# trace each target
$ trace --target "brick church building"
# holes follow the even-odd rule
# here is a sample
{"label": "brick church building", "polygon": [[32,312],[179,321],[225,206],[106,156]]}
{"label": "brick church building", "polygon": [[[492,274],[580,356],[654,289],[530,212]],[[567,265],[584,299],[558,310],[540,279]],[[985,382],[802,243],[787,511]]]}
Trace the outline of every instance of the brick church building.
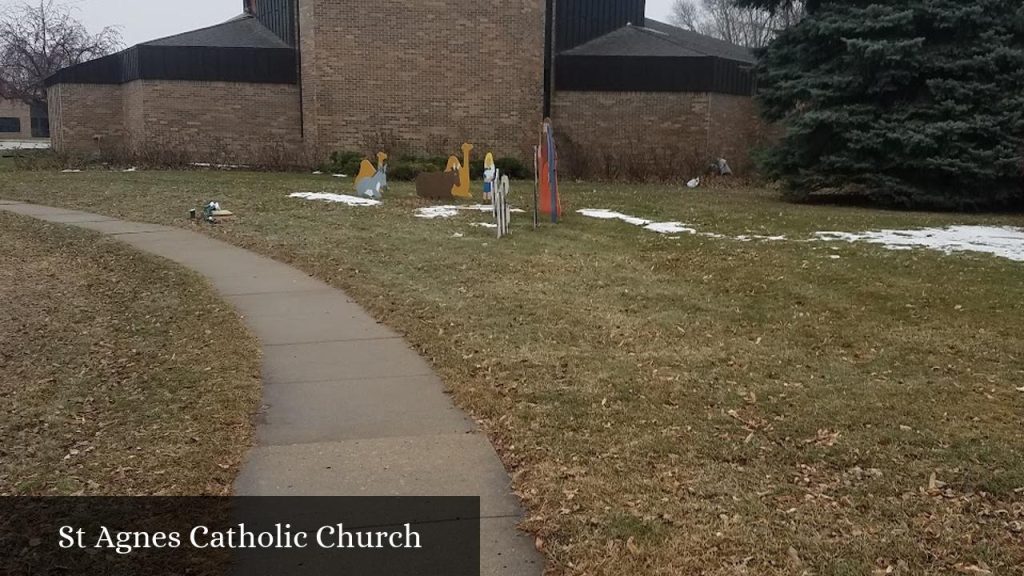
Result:
{"label": "brick church building", "polygon": [[465,141],[502,156],[528,157],[542,117],[551,115],[561,140],[565,170],[583,176],[636,176],[724,157],[741,168],[765,135],[753,101],[752,55],[746,49],[644,18],[646,0],[482,0],[478,2],[383,0],[367,4],[334,0],[244,0],[244,14],[223,24],[141,44],[116,54],[61,70],[48,80],[52,143],[59,152],[86,155],[141,155],[194,161],[248,164],[289,161],[311,165],[336,150],[398,150],[447,155]]}

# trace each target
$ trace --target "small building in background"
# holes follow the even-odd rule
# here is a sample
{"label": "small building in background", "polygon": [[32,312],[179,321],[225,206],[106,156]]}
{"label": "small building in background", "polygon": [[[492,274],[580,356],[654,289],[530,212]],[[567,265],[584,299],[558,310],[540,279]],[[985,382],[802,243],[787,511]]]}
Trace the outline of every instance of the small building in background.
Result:
{"label": "small building in background", "polygon": [[63,153],[112,157],[139,157],[154,161],[208,161],[238,163],[259,163],[277,156],[296,155],[302,145],[296,51],[251,15],[245,15],[222,24],[137,45],[115,54],[64,69],[47,79],[53,147]]}
{"label": "small building in background", "polygon": [[743,49],[644,18],[645,0],[488,0],[483,2],[382,0],[364,6],[330,0],[243,0],[244,15],[216,26],[142,44],[111,56],[65,69],[48,79],[53,141],[57,151],[77,154],[143,156],[158,160],[255,164],[282,163],[315,164],[335,151],[452,154],[465,141],[501,156],[530,157],[542,118],[550,115],[561,138],[562,172],[585,177],[678,178],[723,156],[741,170],[763,132],[753,104],[752,55]]}
{"label": "small building in background", "polygon": [[0,140],[27,140],[37,138],[49,138],[49,125],[47,115],[47,110],[45,106],[31,106],[19,100],[0,99]]}

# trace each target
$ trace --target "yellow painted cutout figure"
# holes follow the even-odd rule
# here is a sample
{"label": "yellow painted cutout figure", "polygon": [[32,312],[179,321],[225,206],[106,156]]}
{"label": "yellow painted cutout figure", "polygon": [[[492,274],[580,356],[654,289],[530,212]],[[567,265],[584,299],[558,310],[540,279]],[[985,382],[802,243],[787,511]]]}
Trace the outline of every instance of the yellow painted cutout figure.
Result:
{"label": "yellow painted cutout figure", "polygon": [[469,199],[473,198],[471,190],[470,159],[471,152],[474,148],[472,144],[466,143],[462,145],[463,160],[459,169],[459,183],[452,188],[452,196],[456,198]]}
{"label": "yellow painted cutout figure", "polygon": [[375,200],[381,200],[383,191],[387,190],[387,154],[379,151],[378,156],[378,166],[375,170],[373,166],[368,160],[363,160],[360,166],[360,171],[354,183],[357,195]]}
{"label": "yellow painted cutout figure", "polygon": [[489,202],[493,200],[494,189],[497,184],[497,170],[493,154],[488,152],[485,158],[484,165],[484,175],[483,198],[485,202]]}
{"label": "yellow painted cutout figure", "polygon": [[371,178],[377,174],[383,167],[388,158],[387,154],[383,152],[377,153],[378,165],[375,169],[373,165],[369,160],[364,159],[360,165],[360,169],[358,174],[355,179],[354,183],[358,185],[363,180],[367,178]]}

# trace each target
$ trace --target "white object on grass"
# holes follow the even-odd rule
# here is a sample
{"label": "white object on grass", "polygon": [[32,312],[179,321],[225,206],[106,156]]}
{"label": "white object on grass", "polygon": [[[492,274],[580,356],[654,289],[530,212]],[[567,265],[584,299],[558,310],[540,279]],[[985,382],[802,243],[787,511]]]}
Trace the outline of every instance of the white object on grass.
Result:
{"label": "white object on grass", "polygon": [[294,193],[289,196],[295,198],[310,200],[344,204],[352,206],[374,206],[381,205],[382,202],[371,199],[342,194],[324,193]]}
{"label": "white object on grass", "polygon": [[697,188],[700,186],[701,182],[701,178],[698,177],[687,182],[687,187],[693,189]]}
{"label": "white object on grass", "polygon": [[497,229],[498,225],[494,223],[484,222],[476,222],[471,224],[471,226],[484,228]]}
{"label": "white object on grass", "polygon": [[816,232],[816,238],[825,241],[867,242],[881,245],[890,250],[910,250],[914,248],[927,248],[949,254],[957,252],[973,252],[986,253],[1015,261],[1024,262],[1024,228],[1009,227],[957,225],[944,228],[929,228],[913,230],[880,230],[857,233],[837,232]]}
{"label": "white object on grass", "polygon": [[82,171],[78,169],[66,169],[61,171],[63,173],[79,173]]}
{"label": "white object on grass", "polygon": [[717,163],[717,169],[719,174],[723,176],[729,176],[733,174],[732,170],[725,158],[720,158]]}

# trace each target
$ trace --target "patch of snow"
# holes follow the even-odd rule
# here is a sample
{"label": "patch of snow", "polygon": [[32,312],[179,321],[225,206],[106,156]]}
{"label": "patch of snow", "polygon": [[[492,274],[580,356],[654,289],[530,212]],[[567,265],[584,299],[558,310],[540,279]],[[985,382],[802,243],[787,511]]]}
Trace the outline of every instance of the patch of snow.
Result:
{"label": "patch of snow", "polygon": [[977,252],[990,254],[1011,260],[1024,262],[1024,229],[1015,227],[977,226],[960,225],[943,228],[929,228],[913,230],[881,230],[858,233],[834,232],[816,232],[816,238],[825,241],[867,242],[881,245],[890,250],[909,250],[920,247],[939,251],[948,254],[959,252]]}
{"label": "patch of snow", "polygon": [[[725,235],[709,232],[699,232],[694,228],[680,222],[657,222],[605,209],[583,209],[576,211],[581,215],[592,218],[608,220],[618,220],[632,225],[640,226],[649,231],[664,234],[693,234],[716,239],[726,239],[731,237]],[[786,236],[774,236],[745,235],[731,238],[738,241],[747,242],[755,240],[776,241],[786,240]]]}
{"label": "patch of snow", "polygon": [[476,222],[471,224],[471,226],[478,227],[487,228],[491,228],[495,229],[498,228],[498,225],[494,223],[482,222]]}
{"label": "patch of snow", "polygon": [[64,169],[66,170],[62,170],[61,173],[79,173],[83,172],[79,169]]}
{"label": "patch of snow", "polygon": [[458,210],[456,207],[440,206],[432,206],[430,207],[420,208],[416,210],[416,217],[425,219],[448,218],[458,215]]}
{"label": "patch of snow", "polygon": [[653,223],[652,221],[605,209],[580,209],[577,213],[591,218],[602,219],[613,219],[622,221],[637,226],[646,226]]}
{"label": "patch of snow", "polygon": [[782,241],[787,240],[787,237],[783,235],[776,236],[758,235],[741,235],[733,238],[733,239],[741,242],[762,241]]}
{"label": "patch of snow", "polygon": [[582,209],[577,212],[584,216],[592,218],[608,220],[618,220],[636,226],[640,226],[650,231],[662,234],[677,234],[682,233],[695,234],[696,230],[687,226],[680,222],[657,222],[605,209]]}
{"label": "patch of snow", "polygon": [[123,173],[133,173],[137,171],[137,169],[136,167],[133,167],[129,168],[122,170]]}
{"label": "patch of snow", "polygon": [[348,178],[348,175],[344,174],[332,174],[333,177],[338,178]]}
{"label": "patch of snow", "polygon": [[241,169],[248,168],[247,165],[223,164],[216,164],[201,162],[196,162],[191,164],[191,166],[201,168],[214,168],[222,170],[226,170]]}
{"label": "patch of snow", "polygon": [[697,230],[686,226],[679,222],[665,222],[661,223],[652,223],[643,227],[650,231],[665,234],[676,234],[680,233],[695,234]]}
{"label": "patch of snow", "polygon": [[[475,204],[477,205],[453,206],[447,206],[450,208],[454,208],[458,210],[474,211],[487,212],[493,212],[493,206],[489,204]],[[512,208],[510,212],[519,213],[525,213],[525,211],[521,209],[516,208]]]}
{"label": "patch of snow", "polygon": [[0,150],[29,150],[48,149],[52,147],[49,141],[47,141],[6,140],[8,141],[0,141]]}
{"label": "patch of snow", "polygon": [[343,194],[323,193],[292,193],[289,197],[318,201],[324,201],[334,203],[340,203],[352,206],[376,206],[382,204],[380,201]]}
{"label": "patch of snow", "polygon": [[[461,211],[493,212],[493,207],[490,205],[479,204],[477,205],[449,205],[431,206],[420,208],[416,210],[416,217],[425,219],[450,218],[456,216]],[[513,208],[510,212],[519,213],[524,213],[524,210]]]}

